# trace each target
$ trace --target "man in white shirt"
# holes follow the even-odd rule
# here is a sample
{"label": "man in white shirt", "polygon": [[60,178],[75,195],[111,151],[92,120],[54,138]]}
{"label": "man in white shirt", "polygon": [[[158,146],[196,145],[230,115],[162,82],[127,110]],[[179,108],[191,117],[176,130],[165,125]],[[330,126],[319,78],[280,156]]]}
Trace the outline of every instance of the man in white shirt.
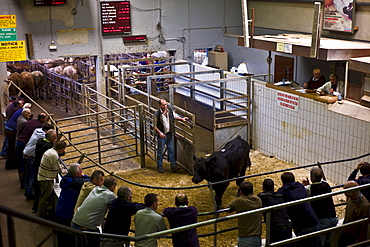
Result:
{"label": "man in white shirt", "polygon": [[175,172],[180,169],[176,164],[174,148],[174,136],[175,132],[174,121],[179,120],[185,121],[189,118],[185,117],[181,117],[173,112],[172,108],[168,106],[165,99],[159,99],[159,108],[155,114],[157,121],[155,128],[157,135],[158,146],[157,151],[157,164],[158,172],[163,173],[164,171],[162,166],[164,153],[164,146],[166,145],[168,150],[168,154],[172,172]]}

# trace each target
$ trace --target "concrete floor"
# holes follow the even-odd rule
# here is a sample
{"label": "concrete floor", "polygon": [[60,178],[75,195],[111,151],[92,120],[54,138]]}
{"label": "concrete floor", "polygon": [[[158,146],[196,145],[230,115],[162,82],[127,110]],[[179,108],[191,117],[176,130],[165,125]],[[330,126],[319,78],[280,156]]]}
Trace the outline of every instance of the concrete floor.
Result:
{"label": "concrete floor", "polygon": [[[17,170],[5,170],[5,159],[0,159],[0,204],[34,216],[37,214],[32,213],[32,209],[33,201],[25,201],[24,189],[20,189],[20,185]],[[16,247],[30,247],[36,246],[51,232],[50,228],[46,228],[31,222],[29,222],[15,218],[16,239]],[[54,114],[55,118],[62,118],[70,115],[65,113],[64,109],[56,107],[48,102],[40,100],[37,102],[48,112]],[[3,247],[15,247],[15,246],[9,246],[7,238],[7,226],[6,224],[7,218],[5,214],[0,213],[0,223]],[[41,111],[38,107],[33,105],[31,109],[35,118]],[[48,247],[53,246],[51,237],[43,246]],[[0,134],[0,149],[2,146],[4,136]]]}
{"label": "concrete floor", "polygon": [[[35,215],[32,211],[32,207],[33,201],[25,201],[24,189],[20,189],[20,187],[17,170],[5,170],[5,159],[0,159],[0,173],[1,177],[0,182],[0,204],[31,215]],[[32,247],[37,245],[50,231],[50,229],[40,226],[34,223],[25,221],[14,217],[16,233],[16,241],[17,247]],[[7,229],[7,216],[0,212],[0,225],[1,229],[3,246],[16,247],[14,246],[8,246]],[[43,246],[52,246],[52,239],[49,239]],[[4,136],[0,134],[0,146],[2,146]]]}

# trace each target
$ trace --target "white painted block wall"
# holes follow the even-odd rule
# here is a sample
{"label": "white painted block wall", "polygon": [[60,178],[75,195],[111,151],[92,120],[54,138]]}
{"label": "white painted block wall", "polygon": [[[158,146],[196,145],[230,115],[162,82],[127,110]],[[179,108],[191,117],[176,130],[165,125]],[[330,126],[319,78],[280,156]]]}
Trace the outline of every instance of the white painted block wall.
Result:
{"label": "white painted block wall", "polygon": [[[253,111],[252,128],[253,148],[265,154],[275,156],[279,159],[292,163],[298,166],[311,164],[352,158],[369,153],[370,149],[370,123],[366,121],[360,120],[337,113],[328,110],[329,104],[303,97],[299,97],[299,111],[293,111],[277,106],[276,95],[278,91],[265,86],[265,82],[253,80]],[[340,184],[345,182],[352,171],[356,166],[359,160],[355,160],[350,162],[339,163],[324,165],[323,167],[326,177],[333,182]],[[370,161],[369,157],[360,160]]]}

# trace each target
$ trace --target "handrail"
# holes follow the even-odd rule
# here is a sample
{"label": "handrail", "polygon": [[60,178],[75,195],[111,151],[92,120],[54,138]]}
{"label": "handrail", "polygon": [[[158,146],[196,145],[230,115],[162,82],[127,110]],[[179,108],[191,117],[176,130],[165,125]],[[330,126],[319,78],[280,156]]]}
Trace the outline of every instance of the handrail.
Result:
{"label": "handrail", "polygon": [[[61,231],[72,234],[77,235],[81,238],[82,242],[81,241],[82,247],[87,246],[87,241],[85,233],[77,229],[76,229],[59,224],[36,216],[30,215],[25,213],[3,205],[0,205],[0,213],[3,213],[7,215],[9,220],[9,217],[15,217],[32,222],[38,224],[49,227],[58,231]],[[12,244],[8,246],[16,247],[15,236],[15,231],[8,231],[8,241],[12,243]],[[10,228],[14,228],[14,221],[11,226],[8,225],[8,229]],[[12,221],[8,220],[8,224]]]}
{"label": "handrail", "polygon": [[[370,184],[363,185],[354,187],[320,195],[306,198],[284,203],[279,204],[267,207],[264,207],[257,209],[234,214],[218,218],[204,221],[176,228],[174,228],[137,237],[131,237],[116,235],[118,236],[104,234],[94,233],[92,234],[97,234],[101,236],[106,236],[128,240],[133,241],[140,241],[145,239],[161,237],[168,234],[171,234],[204,226],[220,222],[231,220],[239,217],[256,213],[262,213],[267,212],[278,209],[296,205],[333,196],[347,192],[370,188]],[[272,246],[276,246],[288,243],[289,242],[293,242],[315,236],[332,231],[336,229],[340,229],[351,225],[358,224],[364,222],[368,220],[368,217],[357,221],[345,224],[340,226],[318,231],[300,236],[296,238],[282,241],[270,245]]]}

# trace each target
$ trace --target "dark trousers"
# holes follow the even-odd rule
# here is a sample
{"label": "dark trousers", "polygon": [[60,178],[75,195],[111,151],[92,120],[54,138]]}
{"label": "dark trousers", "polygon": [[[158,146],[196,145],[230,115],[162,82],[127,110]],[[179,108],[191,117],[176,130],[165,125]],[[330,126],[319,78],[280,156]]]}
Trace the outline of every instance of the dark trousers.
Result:
{"label": "dark trousers", "polygon": [[15,152],[16,134],[18,132],[7,129],[4,130],[5,134],[8,140],[8,141],[7,159],[5,165],[6,170],[16,169],[17,168]]}
{"label": "dark trousers", "polygon": [[[58,242],[58,246],[66,246],[75,247],[76,245],[74,236],[75,235],[60,231],[56,231],[57,240]],[[71,220],[69,219],[62,218],[57,215],[56,216],[56,222],[63,225],[70,227],[71,225]]]}
{"label": "dark trousers", "polygon": [[[87,235],[87,237],[88,247],[99,247],[100,245],[100,237],[95,235]],[[82,231],[98,232],[100,231],[96,228],[97,229],[88,229],[79,225],[78,225],[73,222],[72,221],[71,227],[72,225],[72,228],[78,229]],[[77,246],[81,246],[81,245],[80,241],[77,241]]]}
{"label": "dark trousers", "polygon": [[271,244],[272,243],[288,239],[292,238],[292,229],[287,227],[276,227],[278,228],[271,229],[270,240]]}

